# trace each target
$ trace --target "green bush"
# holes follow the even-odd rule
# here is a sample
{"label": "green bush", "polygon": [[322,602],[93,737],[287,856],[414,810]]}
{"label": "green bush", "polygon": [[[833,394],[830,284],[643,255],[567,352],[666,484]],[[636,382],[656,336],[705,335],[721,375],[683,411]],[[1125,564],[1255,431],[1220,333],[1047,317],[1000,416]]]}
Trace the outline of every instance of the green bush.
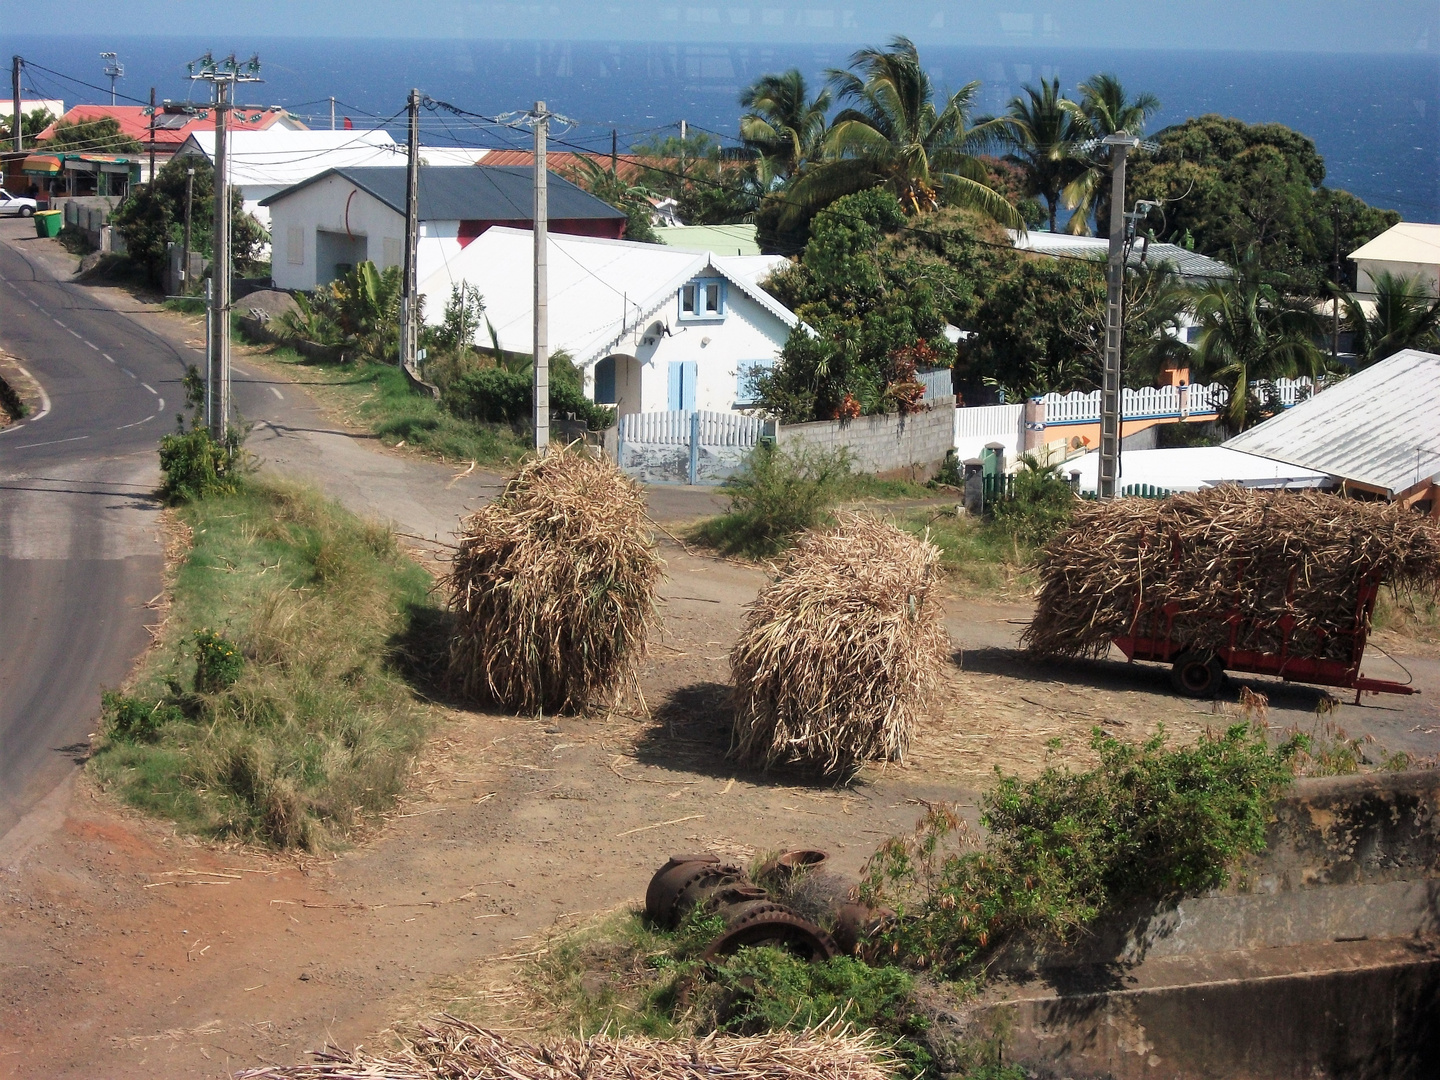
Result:
{"label": "green bush", "polygon": [[201,629],[194,632],[196,669],[194,682],[196,693],[219,693],[229,688],[239,679],[244,667],[244,658],[236,644],[219,634],[208,629]]}
{"label": "green bush", "polygon": [[1262,728],[1245,723],[1218,734],[1207,733],[1193,746],[1167,749],[1163,730],[1143,745],[1126,744],[1096,729],[1091,743],[1101,763],[1087,773],[1049,767],[1031,781],[1001,775],[998,786],[982,799],[981,821],[989,832],[984,848],[974,845],[956,811],[934,806],[921,820],[914,835],[887,841],[872,857],[861,885],[866,902],[893,907],[900,917],[886,939],[893,956],[954,973],[1017,932],[1064,940],[1098,917],[1135,900],[1165,900],[1222,886],[1236,857],[1263,849],[1271,806],[1293,779],[1294,741],[1272,750]]}
{"label": "green bush", "polygon": [[184,717],[177,705],[163,700],[152,701],[107,690],[102,695],[102,711],[105,718],[105,728],[109,737],[118,741],[135,742],[152,741],[166,724]]}
{"label": "green bush", "polygon": [[1021,544],[1035,546],[1046,542],[1069,522],[1075,506],[1076,497],[1069,485],[1055,469],[1043,466],[1033,457],[1026,455],[1021,458],[1023,466],[1014,476],[1012,490],[1007,497],[995,499],[988,507],[993,524],[1011,535]]}
{"label": "green bush", "polygon": [[[464,371],[443,385],[444,405],[457,417],[474,421],[528,425],[533,415],[533,372],[529,365],[520,370],[498,365]],[[614,423],[614,410],[608,407],[597,405],[585,396],[580,373],[565,353],[557,353],[549,359],[549,395],[552,414],[569,415],[584,421],[591,430],[602,430]]]}
{"label": "green bush", "polygon": [[848,494],[853,481],[848,452],[843,448],[830,453],[811,448],[793,452],[779,449],[769,442],[762,442],[752,451],[741,468],[725,483],[730,505],[726,513],[705,522],[692,532],[692,538],[726,553],[757,557],[771,557],[785,548],[798,533],[829,523],[831,510]]}
{"label": "green bush", "polygon": [[240,456],[240,435],[232,429],[224,442],[218,442],[202,427],[161,437],[159,450],[160,464],[163,475],[160,495],[169,503],[174,504],[196,501],[213,495],[234,493],[238,479]]}

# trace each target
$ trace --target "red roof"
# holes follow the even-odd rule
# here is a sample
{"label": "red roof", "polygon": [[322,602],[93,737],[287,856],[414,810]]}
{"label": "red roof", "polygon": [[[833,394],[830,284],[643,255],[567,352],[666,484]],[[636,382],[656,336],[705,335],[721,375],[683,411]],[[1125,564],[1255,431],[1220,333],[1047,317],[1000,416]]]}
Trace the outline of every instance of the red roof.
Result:
{"label": "red roof", "polygon": [[[76,105],[69,109],[60,119],[43,130],[36,138],[41,142],[51,139],[58,123],[78,123],[110,118],[117,122],[122,133],[148,146],[150,138],[150,117],[145,106]],[[162,106],[157,108],[154,143],[157,149],[178,149],[193,131],[214,131],[214,120],[207,110],[198,107],[196,114],[188,116],[182,112],[166,112]],[[264,130],[289,115],[282,111],[236,109],[231,115],[229,127],[233,130]],[[301,126],[295,118],[287,118],[290,124]]]}
{"label": "red roof", "polygon": [[[580,163],[587,160],[608,170],[611,163],[611,155],[603,153],[586,154],[574,152],[547,152],[547,168],[572,179],[581,174]],[[495,166],[515,166],[532,167],[534,160],[533,150],[491,149],[477,164],[484,167]],[[633,182],[654,159],[643,159],[635,155],[619,154],[617,160],[617,171],[620,179]]]}

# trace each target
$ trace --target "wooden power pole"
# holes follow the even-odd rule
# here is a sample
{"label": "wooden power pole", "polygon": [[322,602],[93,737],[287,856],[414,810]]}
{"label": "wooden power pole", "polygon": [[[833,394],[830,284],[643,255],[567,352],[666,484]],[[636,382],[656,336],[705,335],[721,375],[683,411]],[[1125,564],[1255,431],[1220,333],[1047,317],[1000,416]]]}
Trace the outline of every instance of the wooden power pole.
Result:
{"label": "wooden power pole", "polygon": [[536,101],[534,113],[534,189],[533,234],[534,243],[533,348],[534,449],[543,454],[549,445],[548,310],[548,204],[546,150],[549,114],[543,101]]}
{"label": "wooden power pole", "polygon": [[23,65],[23,59],[18,55],[13,55],[12,60],[12,95],[13,99],[12,136],[14,152],[19,153],[23,151],[23,124],[21,94],[21,72]]}

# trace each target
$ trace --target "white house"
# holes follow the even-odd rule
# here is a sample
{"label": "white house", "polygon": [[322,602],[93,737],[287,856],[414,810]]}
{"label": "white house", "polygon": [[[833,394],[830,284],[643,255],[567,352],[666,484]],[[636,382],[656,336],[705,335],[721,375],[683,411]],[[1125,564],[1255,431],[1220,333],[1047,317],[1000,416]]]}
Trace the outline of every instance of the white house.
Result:
{"label": "white house", "polygon": [[[303,180],[263,200],[271,215],[272,277],[276,288],[307,291],[328,283],[367,259],[382,269],[403,264],[406,168],[402,165],[380,168],[332,168]],[[420,237],[417,252],[417,280],[422,281],[461,255],[486,230],[498,224],[529,228],[533,204],[532,171],[528,168],[477,166],[459,168],[429,165],[419,168]],[[623,233],[626,215],[551,172],[548,181],[550,230],[620,237]]]}
{"label": "white house", "polygon": [[[782,256],[724,256],[683,251],[661,245],[551,233],[548,244],[548,339],[551,350],[566,350],[584,374],[586,393],[599,403],[616,405],[619,414],[671,410],[738,411],[753,403],[753,374],[773,364],[798,318],[757,284],[786,261]],[[502,350],[527,355],[533,348],[533,238],[532,231],[494,226],[445,264],[420,279],[426,321],[439,324],[456,283],[464,281],[481,291],[488,319]]]}
{"label": "white house", "polygon": [[1375,278],[1386,271],[1397,277],[1419,279],[1426,294],[1432,297],[1440,294],[1440,224],[1400,222],[1351,253],[1349,257],[1356,264],[1358,292],[1363,296],[1373,296]]}

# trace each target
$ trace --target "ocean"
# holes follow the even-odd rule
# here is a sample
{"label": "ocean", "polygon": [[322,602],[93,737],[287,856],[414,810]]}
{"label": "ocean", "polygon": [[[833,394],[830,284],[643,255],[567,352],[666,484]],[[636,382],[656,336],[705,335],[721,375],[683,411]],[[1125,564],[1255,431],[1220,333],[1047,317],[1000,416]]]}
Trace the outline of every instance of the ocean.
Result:
{"label": "ocean", "polygon": [[[410,86],[469,112],[489,117],[528,108],[538,99],[576,123],[556,135],[561,147],[609,151],[613,129],[622,150],[645,138],[674,133],[680,120],[733,144],[741,89],[759,74],[797,67],[818,85],[827,68],[845,65],[850,47],[814,46],[452,40],[248,38],[233,32],[223,38],[10,36],[0,50],[27,58],[25,96],[63,97],[67,104],[110,100],[99,51],[117,51],[126,69],[117,92],[145,101],[153,84],[162,99],[204,99],[205,88],[189,82],[184,64],[209,49],[261,57],[263,83],[243,89],[246,103],[284,105],[320,128],[330,124],[330,96],[338,99],[337,114],[365,127],[384,119],[395,130]],[[1044,46],[993,48],[921,47],[921,56],[937,86],[952,89],[979,78],[981,112],[1000,112],[1023,84],[1057,76],[1067,91],[1094,72],[1113,71],[1132,92],[1151,91],[1163,103],[1150,131],[1203,113],[1216,112],[1251,122],[1279,122],[1312,137],[1327,164],[1327,183],[1416,221],[1440,222],[1440,64],[1432,53],[1345,54],[1067,49]],[[423,141],[437,145],[527,146],[527,134],[440,109],[425,112]]]}

